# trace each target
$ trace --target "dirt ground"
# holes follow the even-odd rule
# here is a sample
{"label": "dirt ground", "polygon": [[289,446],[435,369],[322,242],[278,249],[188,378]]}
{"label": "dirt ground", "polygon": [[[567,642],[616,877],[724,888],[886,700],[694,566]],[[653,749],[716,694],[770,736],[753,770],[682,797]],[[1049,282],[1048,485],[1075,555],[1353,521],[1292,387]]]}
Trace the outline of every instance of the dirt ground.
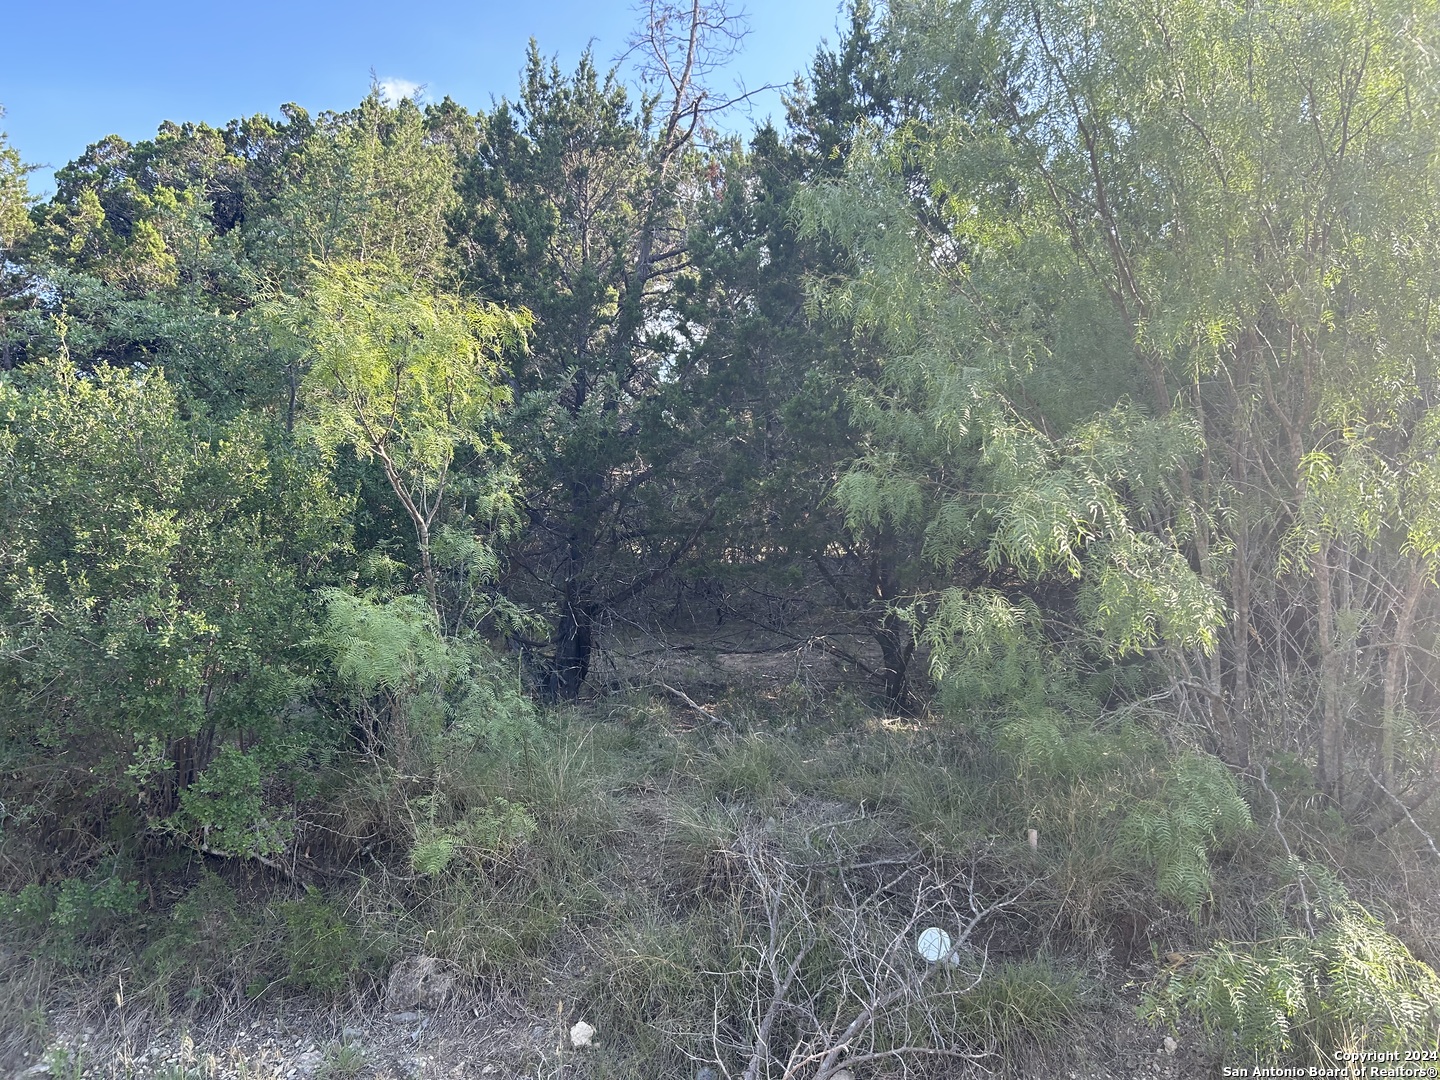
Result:
{"label": "dirt ground", "polygon": [[[58,1034],[43,1057],[14,1063],[4,1075],[27,1080],[99,1078],[121,1080],[285,1080],[350,1077],[372,1080],[456,1080],[473,1077],[500,1080],[584,1080],[618,1075],[604,1064],[604,1031],[598,1032],[593,1047],[569,1046],[568,1023],[512,1000],[470,997],[433,1011],[387,1012],[378,1007],[336,1011],[287,1003],[281,1008],[258,1006],[237,1015],[187,1021],[115,1014],[97,1021],[69,1015],[52,1018]],[[1089,1037],[1066,1052],[1065,1061],[1036,1059],[1022,1065],[1023,1075],[1060,1080],[1181,1080],[1212,1075],[1205,1058],[1182,1040],[1167,1048],[1164,1035],[1139,1023],[1128,1010],[1110,1013]],[[984,1061],[955,1072],[956,1080],[997,1075]],[[857,1080],[899,1080],[900,1071],[857,1073]],[[698,1062],[690,1077],[711,1077]]]}

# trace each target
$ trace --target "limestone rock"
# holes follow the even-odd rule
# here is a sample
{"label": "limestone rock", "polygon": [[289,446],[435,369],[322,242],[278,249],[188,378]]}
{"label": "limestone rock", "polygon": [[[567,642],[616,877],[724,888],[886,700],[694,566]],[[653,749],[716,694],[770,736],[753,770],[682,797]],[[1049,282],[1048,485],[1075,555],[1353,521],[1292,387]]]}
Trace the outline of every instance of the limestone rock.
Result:
{"label": "limestone rock", "polygon": [[589,1046],[592,1042],[597,1029],[582,1020],[571,1027],[570,1034],[571,1045],[578,1048]]}
{"label": "limestone rock", "polygon": [[401,960],[394,965],[387,981],[386,994],[386,1007],[393,1012],[417,1008],[436,1009],[446,1002],[454,990],[455,980],[454,975],[446,971],[441,960],[426,956],[413,956]]}

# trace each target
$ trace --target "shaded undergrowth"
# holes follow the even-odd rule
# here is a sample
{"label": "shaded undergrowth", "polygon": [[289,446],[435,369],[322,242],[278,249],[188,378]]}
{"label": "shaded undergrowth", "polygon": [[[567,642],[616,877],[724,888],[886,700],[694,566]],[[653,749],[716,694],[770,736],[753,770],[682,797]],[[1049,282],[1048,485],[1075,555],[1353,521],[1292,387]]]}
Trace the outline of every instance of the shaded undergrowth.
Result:
{"label": "shaded undergrowth", "polygon": [[[1048,755],[1036,749],[1047,733],[999,732],[931,715],[902,719],[801,692],[733,696],[721,704],[726,728],[637,693],[543,715],[515,752],[454,755],[422,776],[383,756],[327,777],[289,863],[119,848],[81,867],[7,829],[0,1036],[9,1052],[45,1046],[55,1014],[116,998],[171,1016],[260,1007],[292,997],[378,1003],[391,963],[416,952],[441,958],[466,992],[514,994],[541,1016],[583,1017],[603,1034],[584,1061],[592,1076],[680,1074],[712,1061],[740,1073],[776,994],[786,999],[768,1030],[774,1076],[805,1055],[823,1066],[824,1019],[898,988],[835,1067],[861,1046],[920,1075],[954,1075],[954,1057],[978,1055],[987,1068],[1015,1076],[1073,1053],[1121,1008],[1124,984],[1144,987],[1148,1018],[1200,1032],[1217,1060],[1308,1061],[1344,1045],[1377,1048],[1433,1037],[1437,1017],[1435,876],[1397,830],[1367,844],[1328,825],[1301,783],[1258,790],[1207,757],[1170,748],[1145,718],[1053,728]],[[943,980],[929,974],[911,944],[887,954],[886,935],[913,934],[920,905],[951,932],[987,906]],[[1412,871],[1385,889],[1381,871],[1399,861]],[[772,972],[794,962],[793,981],[781,987]]]}

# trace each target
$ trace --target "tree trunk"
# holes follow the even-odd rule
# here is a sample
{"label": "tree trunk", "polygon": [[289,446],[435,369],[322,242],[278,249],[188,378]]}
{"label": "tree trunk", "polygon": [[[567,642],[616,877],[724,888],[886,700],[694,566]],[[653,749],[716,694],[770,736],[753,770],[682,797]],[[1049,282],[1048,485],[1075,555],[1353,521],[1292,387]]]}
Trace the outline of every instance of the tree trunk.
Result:
{"label": "tree trunk", "polygon": [[1320,657],[1321,721],[1317,766],[1317,784],[1333,805],[1342,806],[1343,716],[1341,697],[1340,657],[1336,648],[1333,585],[1330,557],[1332,542],[1328,539],[1322,541],[1312,561],[1316,584],[1317,612],[1317,632]]}
{"label": "tree trunk", "polygon": [[551,692],[559,700],[572,701],[577,698],[588,674],[595,622],[599,609],[586,587],[585,579],[594,545],[597,494],[604,484],[604,474],[593,474],[570,484],[570,519],[560,589],[562,600],[553,640],[554,647]]}
{"label": "tree trunk", "polygon": [[421,566],[422,583],[433,615],[435,619],[437,632],[444,634],[444,627],[439,604],[437,582],[431,554],[430,541],[430,532],[427,524],[422,518],[416,517],[415,522]]}
{"label": "tree trunk", "polygon": [[[1192,413],[1200,428],[1201,453],[1199,463],[1200,490],[1197,496],[1189,469],[1180,469],[1179,476],[1183,506],[1191,516],[1194,529],[1192,540],[1194,561],[1201,579],[1210,587],[1216,587],[1211,564],[1211,537],[1202,507],[1213,505],[1213,482],[1211,462],[1210,436],[1207,429],[1204,403],[1197,383],[1190,388]],[[1211,736],[1222,754],[1232,753],[1236,740],[1230,712],[1224,692],[1221,650],[1216,649],[1199,656],[1198,663],[1202,683],[1203,703],[1200,707],[1207,718]],[[1157,408],[1162,413],[1167,410],[1157,400]]]}
{"label": "tree trunk", "polygon": [[572,701],[577,698],[588,675],[592,648],[596,611],[594,605],[579,598],[578,590],[573,594],[568,591],[565,605],[556,628],[553,685],[553,694],[558,700]]}
{"label": "tree trunk", "polygon": [[[1264,362],[1259,337],[1253,327],[1246,327],[1234,355],[1234,373],[1230,381],[1229,407],[1233,418],[1231,438],[1231,475],[1236,486],[1230,589],[1233,616],[1231,624],[1231,691],[1228,704],[1231,742],[1230,755],[1232,763],[1242,769],[1249,768],[1253,742],[1253,731],[1250,714],[1251,637],[1252,633],[1252,562],[1250,452],[1251,423],[1245,397],[1239,388],[1253,384],[1255,367]],[[1207,464],[1205,497],[1207,506],[1215,506]],[[1203,407],[1197,391],[1197,408],[1203,417]],[[1210,450],[1206,447],[1205,456],[1208,464]]]}
{"label": "tree trunk", "polygon": [[914,636],[909,625],[892,611],[887,613],[875,635],[881,647],[884,670],[886,701],[891,708],[902,711],[909,707],[910,701],[908,678],[908,667],[915,648]]}
{"label": "tree trunk", "polygon": [[881,606],[883,614],[872,632],[880,646],[882,654],[887,705],[897,710],[904,710],[909,704],[908,668],[915,646],[913,628],[890,606],[901,594],[900,558],[894,533],[890,528],[882,528],[877,534],[871,562],[871,584],[875,603]]}
{"label": "tree trunk", "polygon": [[1249,768],[1252,745],[1252,729],[1249,715],[1250,615],[1250,578],[1247,547],[1243,522],[1237,533],[1231,587],[1234,612],[1231,637],[1233,671],[1232,690],[1229,712],[1233,739],[1232,751],[1233,763],[1242,769]]}
{"label": "tree trunk", "polygon": [[1378,766],[1380,783],[1388,790],[1393,789],[1395,749],[1395,727],[1403,689],[1402,679],[1405,656],[1425,582],[1423,567],[1418,561],[1412,559],[1397,607],[1396,622],[1392,638],[1387,648],[1383,684],[1382,711]]}

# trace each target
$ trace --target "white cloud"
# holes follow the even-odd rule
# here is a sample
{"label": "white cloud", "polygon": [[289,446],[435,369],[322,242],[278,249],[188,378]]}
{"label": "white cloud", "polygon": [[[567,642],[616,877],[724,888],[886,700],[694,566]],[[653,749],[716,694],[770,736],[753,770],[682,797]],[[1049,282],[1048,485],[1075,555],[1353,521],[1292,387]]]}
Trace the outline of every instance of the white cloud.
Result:
{"label": "white cloud", "polygon": [[424,93],[424,84],[417,83],[406,79],[395,77],[388,77],[377,82],[382,99],[388,104],[393,105],[406,98],[417,100],[423,99]]}

